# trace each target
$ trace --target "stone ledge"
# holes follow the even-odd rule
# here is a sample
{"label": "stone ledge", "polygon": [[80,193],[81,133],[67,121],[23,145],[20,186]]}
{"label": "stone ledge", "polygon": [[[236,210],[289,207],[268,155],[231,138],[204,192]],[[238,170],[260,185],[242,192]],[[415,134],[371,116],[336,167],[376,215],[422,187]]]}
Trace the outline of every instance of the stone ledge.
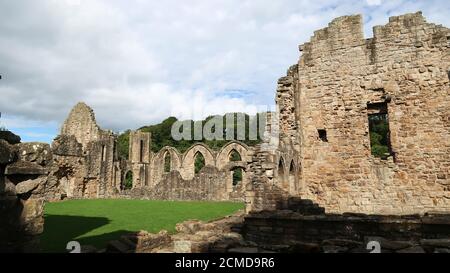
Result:
{"label": "stone ledge", "polygon": [[49,170],[41,166],[36,163],[24,161],[19,161],[7,166],[5,172],[6,175],[44,175],[48,174]]}

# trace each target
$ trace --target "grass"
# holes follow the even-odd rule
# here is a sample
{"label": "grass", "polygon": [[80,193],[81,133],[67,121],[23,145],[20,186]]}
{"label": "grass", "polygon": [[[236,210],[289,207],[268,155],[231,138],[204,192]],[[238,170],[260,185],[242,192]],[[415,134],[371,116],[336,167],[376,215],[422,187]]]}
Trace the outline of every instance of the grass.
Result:
{"label": "grass", "polygon": [[156,233],[164,229],[171,233],[175,233],[175,225],[186,220],[195,219],[206,221],[217,219],[231,214],[244,207],[242,203],[220,202],[188,202],[133,200],[72,200],[45,204],[45,221],[44,232],[41,237],[41,244],[44,252],[65,252],[67,243],[74,240],[79,242],[83,245],[92,245],[98,248],[104,248],[107,242],[118,238],[125,233],[143,230]]}

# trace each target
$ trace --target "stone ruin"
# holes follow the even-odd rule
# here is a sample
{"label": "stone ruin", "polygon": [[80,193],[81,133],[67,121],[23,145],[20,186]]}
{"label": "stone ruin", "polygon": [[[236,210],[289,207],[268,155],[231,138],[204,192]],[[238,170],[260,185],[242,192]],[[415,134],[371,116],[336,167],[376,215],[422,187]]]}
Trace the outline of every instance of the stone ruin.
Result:
{"label": "stone ruin", "polygon": [[[364,39],[361,15],[336,18],[326,28],[316,31],[310,41],[300,46],[301,57],[278,82],[276,96],[277,112],[269,115],[264,142],[253,147],[232,141],[217,152],[202,144],[196,144],[182,154],[172,147],[166,147],[156,153],[151,151],[151,134],[139,131],[130,133],[129,160],[120,160],[117,151],[117,136],[98,127],[92,109],[83,103],[76,104],[62,127],[61,133],[51,145],[0,140],[0,241],[5,242],[0,251],[31,251],[37,247],[37,235],[43,231],[43,202],[68,198],[133,198],[175,200],[219,200],[246,201],[246,213],[212,223],[181,223],[178,235],[138,233],[113,242],[108,247],[109,251],[130,252],[281,252],[285,251],[316,252],[364,252],[364,242],[377,237],[393,252],[450,252],[450,218],[447,214],[450,210],[450,79],[450,30],[444,26],[427,23],[420,12],[390,18],[387,25],[374,27],[374,38]],[[372,156],[369,129],[369,116],[381,114],[387,117],[389,129],[389,153],[383,159]],[[233,186],[231,173],[237,168],[244,169],[243,183]],[[199,153],[203,155],[206,165],[198,174],[194,172],[194,159]],[[240,154],[240,161],[229,161],[232,150]],[[125,189],[124,182],[132,174],[132,189]],[[164,165],[166,157],[170,157],[170,169]]]}
{"label": "stone ruin", "polygon": [[[289,68],[287,75],[279,80],[276,95],[279,117],[279,147],[274,151],[265,155],[261,165],[266,175],[252,180],[255,191],[252,209],[261,210],[273,207],[274,203],[267,200],[265,190],[271,183],[290,195],[313,200],[330,212],[339,213],[347,212],[385,214],[410,214],[434,211],[450,212],[450,87],[448,74],[450,70],[450,30],[440,25],[431,24],[419,13],[390,17],[388,25],[373,27],[374,38],[364,39],[362,17],[358,15],[341,17],[334,20],[326,28],[316,31],[310,41],[300,46],[301,56],[298,63]],[[369,133],[369,115],[384,114],[388,119],[390,149],[388,157],[383,160],[372,155]]]}

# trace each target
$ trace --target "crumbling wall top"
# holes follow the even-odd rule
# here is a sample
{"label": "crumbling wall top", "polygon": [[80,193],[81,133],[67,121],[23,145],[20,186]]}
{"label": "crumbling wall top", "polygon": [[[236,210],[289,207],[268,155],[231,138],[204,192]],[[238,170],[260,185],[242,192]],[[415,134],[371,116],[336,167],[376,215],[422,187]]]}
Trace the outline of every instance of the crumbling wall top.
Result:
{"label": "crumbling wall top", "polygon": [[94,111],[89,106],[82,102],[80,102],[72,109],[68,117],[65,121],[61,129],[61,135],[73,135],[77,140],[85,148],[89,142],[94,141],[99,139],[101,132],[99,127],[96,122]]}

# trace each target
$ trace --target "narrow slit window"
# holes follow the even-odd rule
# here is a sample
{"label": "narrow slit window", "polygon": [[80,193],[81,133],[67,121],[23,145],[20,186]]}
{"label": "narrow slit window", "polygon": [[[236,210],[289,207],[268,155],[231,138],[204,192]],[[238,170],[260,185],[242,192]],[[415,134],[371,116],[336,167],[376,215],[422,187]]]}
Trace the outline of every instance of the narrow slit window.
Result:
{"label": "narrow slit window", "polygon": [[144,148],[144,142],[142,139],[140,142],[140,162],[143,162]]}
{"label": "narrow slit window", "polygon": [[369,130],[371,150],[371,154],[376,157],[383,159],[387,159],[388,157],[393,155],[391,147],[390,133],[388,112],[387,107],[387,103],[376,103],[372,104],[368,104],[368,114]]}
{"label": "narrow slit window", "polygon": [[106,149],[105,145],[102,145],[101,157],[101,161],[103,162],[106,161]]}
{"label": "narrow slit window", "polygon": [[168,151],[165,155],[164,160],[164,171],[165,173],[169,173],[171,170],[171,156],[169,152]]}

